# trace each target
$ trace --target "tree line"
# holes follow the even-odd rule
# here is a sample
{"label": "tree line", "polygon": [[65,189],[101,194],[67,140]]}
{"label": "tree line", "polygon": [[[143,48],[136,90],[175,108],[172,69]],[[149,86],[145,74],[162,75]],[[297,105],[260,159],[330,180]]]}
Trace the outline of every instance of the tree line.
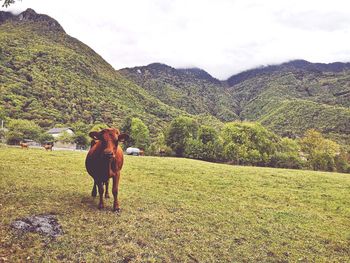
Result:
{"label": "tree line", "polygon": [[[122,132],[129,134],[130,139],[123,145],[124,149],[128,147],[136,147],[144,150],[147,155],[159,155],[160,151],[168,156],[184,157],[206,161],[228,163],[232,164],[282,168],[303,169],[344,172],[350,173],[349,152],[341,145],[336,142],[326,138],[319,132],[312,129],[307,131],[302,138],[293,139],[279,136],[267,129],[259,123],[253,122],[241,122],[237,121],[227,123],[221,128],[204,125],[200,125],[196,119],[186,116],[180,116],[172,120],[165,131],[155,134],[150,134],[149,127],[139,118],[130,116],[125,119],[120,128]],[[8,130],[5,134],[3,129],[0,134],[10,144],[16,144],[26,139],[31,139],[42,143],[55,140],[32,121],[16,119],[10,120],[7,126]],[[89,131],[98,131],[109,126],[102,123],[91,125],[87,125],[81,121],[70,125],[74,131],[75,135],[63,134],[57,139],[66,142],[75,142],[79,148],[88,148],[91,140],[88,136]]]}

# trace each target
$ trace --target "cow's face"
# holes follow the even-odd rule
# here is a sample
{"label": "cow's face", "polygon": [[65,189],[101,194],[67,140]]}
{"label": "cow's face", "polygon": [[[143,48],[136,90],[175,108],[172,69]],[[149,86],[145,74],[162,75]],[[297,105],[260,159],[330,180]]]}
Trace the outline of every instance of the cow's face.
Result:
{"label": "cow's face", "polygon": [[101,141],[103,149],[103,153],[106,158],[109,159],[115,158],[115,154],[117,149],[118,143],[119,142],[123,142],[127,140],[128,140],[129,136],[126,134],[120,134],[119,130],[114,128],[107,128],[109,129],[104,129],[99,132],[91,132],[90,131],[89,136],[95,140],[97,140]]}

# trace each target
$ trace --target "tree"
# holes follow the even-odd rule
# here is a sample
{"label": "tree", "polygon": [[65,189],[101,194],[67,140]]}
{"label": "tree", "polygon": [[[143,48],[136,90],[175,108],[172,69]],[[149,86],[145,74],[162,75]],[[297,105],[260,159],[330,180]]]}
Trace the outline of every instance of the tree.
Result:
{"label": "tree", "polygon": [[209,142],[213,142],[217,141],[219,137],[218,134],[218,133],[213,127],[209,126],[200,126],[198,134],[198,137],[200,141],[205,144]]}
{"label": "tree", "polygon": [[184,155],[186,143],[187,140],[192,138],[196,138],[198,129],[198,125],[196,121],[193,119],[189,117],[184,116],[180,116],[176,118],[171,122],[166,134],[166,144],[175,152],[176,156],[181,157]]}
{"label": "tree", "polygon": [[223,148],[222,144],[219,140],[215,141],[208,141],[207,143],[203,143],[200,139],[193,139],[191,138],[187,140],[187,141],[184,155],[189,158],[198,159],[208,161],[220,161],[222,160],[223,152]]}
{"label": "tree", "polygon": [[4,2],[2,6],[3,7],[7,7],[12,4],[15,3],[15,0],[4,0]]}
{"label": "tree", "polygon": [[227,160],[239,164],[248,164],[264,166],[268,164],[271,157],[277,150],[277,143],[279,139],[275,134],[269,131],[260,124],[259,123],[241,122],[233,122],[225,124],[221,134],[224,141],[224,155]]}
{"label": "tree", "polygon": [[103,123],[98,123],[96,124],[91,128],[89,132],[96,131],[98,132],[102,130],[103,129],[109,128],[108,125],[107,125]]}
{"label": "tree", "polygon": [[319,170],[334,171],[336,168],[335,158],[340,152],[340,146],[335,142],[324,138],[321,133],[313,129],[307,131],[302,139],[300,139],[300,143],[302,151],[306,154],[308,162],[311,168],[315,170]]}
{"label": "tree", "polygon": [[288,138],[282,138],[278,143],[277,147],[278,149],[276,153],[272,156],[270,162],[270,166],[274,167],[285,168],[296,169],[300,169],[303,167],[304,163],[300,156],[300,147],[296,141],[292,139]]}
{"label": "tree", "polygon": [[75,133],[80,132],[87,134],[88,134],[89,130],[89,126],[81,121],[77,121],[79,122],[76,122],[72,124],[71,123],[71,127]]}
{"label": "tree", "polygon": [[38,139],[41,144],[44,144],[50,142],[54,142],[54,137],[52,135],[45,132],[43,133],[39,136],[39,139]]}
{"label": "tree", "polygon": [[9,131],[8,132],[6,136],[7,140],[9,144],[17,144],[21,141],[22,141],[26,139],[34,140],[38,140],[41,133],[41,129],[35,122],[27,120],[17,119],[13,119],[9,121],[8,126]]}
{"label": "tree", "polygon": [[148,127],[143,123],[141,119],[137,118],[132,118],[131,123],[131,129],[130,136],[132,139],[134,143],[134,146],[141,149],[146,150],[148,147],[149,146],[150,134]]}
{"label": "tree", "polygon": [[218,132],[212,127],[203,125],[199,127],[198,134],[198,138],[191,138],[187,139],[185,147],[185,151],[184,156],[191,158],[204,160],[209,161],[218,161],[222,160],[223,152],[223,146],[222,142],[219,138]]}
{"label": "tree", "polygon": [[74,141],[74,136],[73,136],[67,132],[66,131],[64,132],[60,135],[57,138],[57,140],[67,144],[69,143],[73,143]]}
{"label": "tree", "polygon": [[[133,116],[129,116],[124,119],[124,120],[121,127],[121,132],[125,133],[129,135],[131,135],[131,128]],[[127,141],[124,143],[125,147],[129,147],[134,145],[135,143],[132,137],[130,136],[128,141]]]}
{"label": "tree", "polygon": [[74,142],[76,143],[78,148],[82,148],[84,149],[89,145],[89,141],[90,141],[88,137],[87,138],[86,134],[80,131],[77,131],[73,137]]}

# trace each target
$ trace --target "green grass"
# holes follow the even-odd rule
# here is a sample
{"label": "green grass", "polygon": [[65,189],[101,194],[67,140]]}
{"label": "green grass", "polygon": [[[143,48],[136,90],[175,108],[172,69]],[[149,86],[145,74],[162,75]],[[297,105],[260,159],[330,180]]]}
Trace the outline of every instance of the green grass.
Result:
{"label": "green grass", "polygon": [[[122,211],[119,215],[112,212],[112,200],[107,200],[107,208],[101,211],[97,210],[97,200],[90,196],[92,180],[87,174],[84,167],[85,153],[62,151],[47,152],[33,149],[25,150],[0,147],[0,261],[6,259],[10,262],[53,262],[57,261],[76,262],[261,262],[347,262],[350,255],[350,176],[344,174],[278,169],[232,166],[185,159],[148,157],[126,157],[121,179],[120,196]],[[35,233],[21,234],[11,229],[9,225],[15,219],[41,213],[55,213],[63,227],[64,235],[52,240]]]}

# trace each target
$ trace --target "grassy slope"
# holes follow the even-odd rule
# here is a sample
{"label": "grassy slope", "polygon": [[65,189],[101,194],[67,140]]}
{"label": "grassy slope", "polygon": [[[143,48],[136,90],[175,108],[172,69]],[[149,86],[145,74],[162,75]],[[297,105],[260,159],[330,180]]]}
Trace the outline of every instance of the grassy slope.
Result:
{"label": "grassy slope", "polygon": [[182,113],[178,110],[166,105],[150,95],[146,91],[117,73],[112,67],[90,48],[81,42],[62,32],[52,32],[38,22],[7,22],[0,25],[0,72],[1,76],[0,83],[0,116],[2,110],[7,117],[33,119],[42,126],[52,126],[56,123],[71,123],[79,120],[88,123],[99,121],[111,124],[118,123],[129,114],[133,114],[143,119],[151,128],[158,129],[175,116]]}
{"label": "grassy slope", "polygon": [[[119,216],[111,212],[112,201],[108,200],[108,209],[97,211],[97,201],[89,196],[92,183],[84,168],[84,153],[74,152],[46,152],[32,149],[27,150],[0,148],[0,212],[1,216],[0,233],[0,255],[12,262],[22,262],[29,257],[34,261],[59,260],[81,262],[137,261],[240,262],[346,262],[350,255],[350,177],[344,174],[291,170],[231,166],[184,159],[145,157],[127,157],[122,175],[120,197],[123,210]],[[33,233],[20,235],[9,228],[9,224],[15,219],[30,215],[51,212],[56,214],[66,233],[51,243],[44,237]]]}

